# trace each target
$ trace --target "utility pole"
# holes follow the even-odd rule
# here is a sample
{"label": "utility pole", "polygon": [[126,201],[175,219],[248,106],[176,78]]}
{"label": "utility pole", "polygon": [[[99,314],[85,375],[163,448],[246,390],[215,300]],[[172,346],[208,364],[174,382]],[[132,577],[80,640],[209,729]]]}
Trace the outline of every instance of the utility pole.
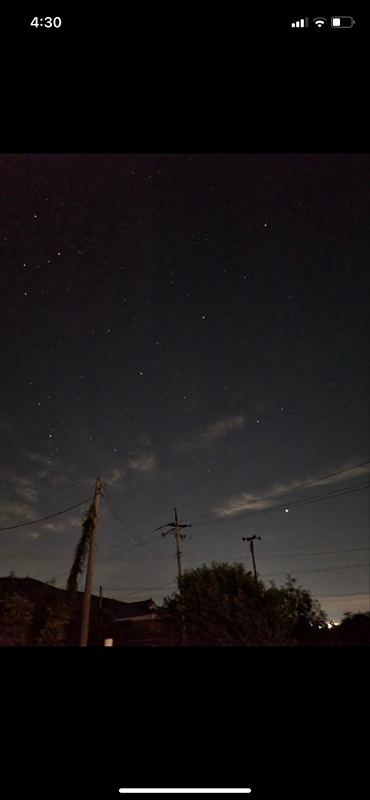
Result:
{"label": "utility pole", "polygon": [[101,487],[101,478],[96,479],[94,502],[94,518],[93,527],[90,538],[88,562],[86,577],[85,590],[83,605],[82,625],[81,627],[80,646],[87,646],[89,622],[91,594],[93,571],[93,566],[95,550],[95,544],[97,529],[98,515]]}
{"label": "utility pole", "polygon": [[254,570],[254,574],[256,585],[258,581],[254,554],[253,540],[257,539],[261,540],[261,537],[257,537],[254,535],[251,537],[242,537],[243,542],[244,541],[249,541],[250,543],[250,548],[252,556]]}
{"label": "utility pole", "polygon": [[102,586],[100,586],[99,589],[99,608],[101,611],[102,607]]}
{"label": "utility pole", "polygon": [[192,527],[186,524],[180,525],[178,522],[177,513],[177,509],[175,506],[175,523],[168,523],[154,530],[159,530],[165,527],[170,527],[171,529],[161,534],[163,538],[170,533],[175,533],[176,541],[178,566],[179,586],[181,592],[181,580],[182,576],[181,559],[181,554],[179,542],[180,538],[182,540],[186,538],[186,534],[179,534],[179,529],[186,527]]}
{"label": "utility pole", "polygon": [[[186,534],[179,533],[179,529],[186,527],[192,527],[186,524],[180,525],[178,522],[177,513],[177,509],[175,506],[174,510],[175,514],[175,522],[171,523],[161,526],[154,530],[159,530],[165,527],[169,527],[171,529],[161,534],[163,538],[170,533],[175,533],[177,553],[178,568],[179,584],[179,591],[181,594],[181,581],[182,577],[181,558],[180,544],[179,542],[180,538],[182,540],[186,538]],[[184,646],[186,645],[186,640],[185,619],[183,616],[183,631],[181,644]]]}

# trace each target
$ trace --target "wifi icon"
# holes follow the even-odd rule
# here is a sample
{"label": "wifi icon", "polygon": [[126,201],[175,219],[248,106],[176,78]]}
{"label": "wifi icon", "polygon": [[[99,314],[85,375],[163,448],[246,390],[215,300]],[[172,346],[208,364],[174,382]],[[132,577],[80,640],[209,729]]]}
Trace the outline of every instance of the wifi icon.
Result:
{"label": "wifi icon", "polygon": [[326,19],[322,17],[317,17],[313,19],[313,20],[318,27],[322,27],[326,21]]}

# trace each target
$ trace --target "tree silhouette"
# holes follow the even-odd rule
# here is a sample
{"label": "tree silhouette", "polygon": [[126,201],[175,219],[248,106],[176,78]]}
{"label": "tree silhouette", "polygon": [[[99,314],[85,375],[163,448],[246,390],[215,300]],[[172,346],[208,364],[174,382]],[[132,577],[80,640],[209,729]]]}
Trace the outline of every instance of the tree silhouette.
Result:
{"label": "tree silhouette", "polygon": [[173,642],[180,643],[183,624],[185,620],[187,645],[194,646],[285,646],[298,644],[295,639],[294,630],[300,622],[309,626],[323,620],[325,616],[318,603],[307,591],[295,586],[295,580],[289,576],[285,586],[279,588],[274,585],[267,589],[261,579],[256,582],[251,572],[247,572],[243,564],[212,563],[210,567],[205,565],[195,570],[186,570],[178,585],[178,591],[171,597],[165,598],[164,605],[166,612],[164,623]]}
{"label": "tree silhouette", "polygon": [[0,645],[21,646],[27,646],[29,643],[26,633],[32,623],[35,604],[30,601],[27,597],[23,597],[18,592],[13,592],[13,594],[5,593],[0,602]]}
{"label": "tree silhouette", "polygon": [[79,578],[83,571],[84,565],[88,551],[89,543],[94,523],[95,511],[95,507],[93,503],[86,513],[82,528],[82,533],[76,548],[74,560],[70,572],[67,583],[67,591],[72,592],[76,592]]}

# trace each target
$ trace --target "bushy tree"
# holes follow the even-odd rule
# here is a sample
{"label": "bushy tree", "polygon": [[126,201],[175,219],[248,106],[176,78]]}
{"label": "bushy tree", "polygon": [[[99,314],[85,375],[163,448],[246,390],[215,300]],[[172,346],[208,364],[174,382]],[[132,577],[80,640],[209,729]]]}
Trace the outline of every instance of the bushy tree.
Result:
{"label": "bushy tree", "polygon": [[0,614],[3,644],[11,646],[27,646],[27,640],[26,633],[32,622],[33,618],[33,612],[35,604],[30,602],[26,597],[23,597],[17,593],[4,595],[0,602]]}
{"label": "bushy tree", "polygon": [[274,597],[276,602],[280,609],[284,611],[295,625],[310,625],[317,626],[326,624],[327,618],[318,601],[311,596],[310,592],[296,585],[297,581],[288,574],[285,584],[281,587],[277,587],[273,581],[270,581],[270,587],[267,591],[267,594]]}
{"label": "bushy tree", "polygon": [[295,626],[304,619],[309,624],[325,617],[318,604],[306,590],[294,586],[295,580],[289,576],[286,585],[280,589],[273,584],[267,590],[262,580],[256,582],[251,572],[247,572],[243,564],[239,563],[230,564],[213,562],[210,567],[204,565],[197,569],[186,571],[178,585],[178,590],[173,596],[165,598],[164,605],[167,612],[165,619],[168,631],[175,641],[179,644],[185,622],[186,644],[193,646],[276,646],[296,643],[290,638]]}
{"label": "bushy tree", "polygon": [[366,614],[359,612],[355,613],[351,612],[345,612],[340,625],[334,629],[334,638],[337,646],[370,646],[370,618]]}
{"label": "bushy tree", "polygon": [[65,637],[65,629],[70,620],[71,614],[71,603],[68,599],[48,608],[48,617],[45,625],[36,641],[36,646],[63,646]]}

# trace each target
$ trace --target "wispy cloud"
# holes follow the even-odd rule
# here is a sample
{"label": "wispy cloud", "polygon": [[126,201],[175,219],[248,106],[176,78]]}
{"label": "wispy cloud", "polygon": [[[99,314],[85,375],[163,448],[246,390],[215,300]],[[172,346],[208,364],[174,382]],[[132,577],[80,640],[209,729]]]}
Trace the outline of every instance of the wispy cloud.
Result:
{"label": "wispy cloud", "polygon": [[232,429],[239,428],[243,425],[244,419],[242,416],[230,416],[220,420],[214,424],[208,426],[200,436],[200,441],[209,442],[207,441],[218,439],[224,436]]}
{"label": "wispy cloud", "polygon": [[155,468],[157,464],[157,460],[153,453],[139,453],[129,459],[129,465],[132,470],[142,473],[151,471]]}
{"label": "wispy cloud", "polygon": [[[117,468],[109,471],[108,470],[104,477],[108,485],[114,485],[118,483],[123,479],[127,472],[127,468]],[[90,486],[91,484],[90,480],[89,482]]]}
{"label": "wispy cloud", "polygon": [[[138,451],[133,453],[127,460],[125,466],[117,468],[112,468],[104,472],[102,479],[107,483],[108,487],[114,485],[119,486],[127,475],[134,473],[141,474],[153,472],[157,465],[157,460],[155,456],[152,452],[146,452]],[[79,479],[79,486],[93,486],[92,478]]]}
{"label": "wispy cloud", "polygon": [[333,475],[332,477],[320,480],[315,483],[315,485],[326,485],[332,483],[341,483],[339,482],[355,479],[364,475],[369,472],[369,465],[363,465],[363,466],[352,469],[348,467],[342,467],[340,471],[338,470],[341,474]]}
{"label": "wispy cloud", "polygon": [[244,492],[230,499],[224,504],[213,509],[216,512],[224,516],[228,516],[239,513],[242,511],[251,509],[256,510],[268,508],[270,507],[275,497],[288,493],[302,484],[312,482],[310,486],[302,488],[302,492],[305,489],[313,489],[319,486],[329,486],[333,484],[338,484],[349,480],[353,480],[369,472],[369,464],[355,469],[350,469],[345,467],[334,471],[340,473],[327,478],[316,479],[312,476],[308,477],[286,483],[274,483],[264,494],[262,498],[260,494]]}
{"label": "wispy cloud", "polygon": [[82,513],[80,517],[68,517],[67,520],[67,524],[71,527],[76,527],[81,528],[84,517],[84,513],[83,515]]}
{"label": "wispy cloud", "polygon": [[50,464],[50,457],[48,456],[43,455],[35,453],[29,452],[27,455],[29,459],[45,465],[45,466]]}
{"label": "wispy cloud", "polygon": [[43,528],[49,531],[58,532],[59,532],[63,531],[65,527],[65,523],[44,523]]}
{"label": "wispy cloud", "polygon": [[[24,484],[25,485],[18,485],[18,488],[16,488],[16,492],[23,498],[30,503],[36,504],[37,500],[37,490],[33,488],[29,485]],[[27,481],[28,484],[31,482]]]}
{"label": "wispy cloud", "polygon": [[49,477],[48,481],[51,486],[55,487],[59,487],[67,483],[69,483],[70,479],[70,476],[63,473],[58,474],[49,476]]}
{"label": "wispy cloud", "polygon": [[16,518],[24,518],[28,520],[33,519],[35,515],[34,509],[23,503],[19,502],[10,502],[3,506],[3,514],[4,518],[11,520],[15,517]]}
{"label": "wispy cloud", "polygon": [[223,439],[231,430],[241,428],[244,422],[244,418],[241,416],[229,416],[219,420],[215,423],[211,424],[200,430],[189,440],[176,443],[176,449],[185,450],[192,449],[193,447],[206,446],[212,445],[216,441]]}
{"label": "wispy cloud", "polygon": [[29,506],[34,506],[37,502],[37,491],[35,487],[35,482],[33,477],[28,477],[18,476],[14,473],[11,473],[9,469],[3,469],[1,475],[5,488],[8,483],[8,488],[13,487],[13,492],[15,491],[17,495],[29,505],[26,505],[21,502],[13,502],[6,498],[2,504],[2,511],[9,515],[16,513],[23,513],[23,515],[28,517],[33,515],[34,511]]}

